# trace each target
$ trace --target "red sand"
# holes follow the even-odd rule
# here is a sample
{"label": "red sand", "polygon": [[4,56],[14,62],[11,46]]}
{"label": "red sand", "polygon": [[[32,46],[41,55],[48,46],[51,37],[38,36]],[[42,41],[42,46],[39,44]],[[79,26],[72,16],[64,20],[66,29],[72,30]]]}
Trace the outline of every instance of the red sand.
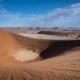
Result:
{"label": "red sand", "polygon": [[[34,39],[25,37],[15,34],[11,33],[6,31],[0,30],[0,80],[80,80],[80,40],[69,40],[63,41],[65,40],[60,41],[46,40]],[[34,52],[40,55],[39,56],[34,62],[34,60],[29,63],[28,62],[28,61],[21,62],[17,60],[14,59],[12,55],[17,53],[16,52],[16,51],[23,49]]]}

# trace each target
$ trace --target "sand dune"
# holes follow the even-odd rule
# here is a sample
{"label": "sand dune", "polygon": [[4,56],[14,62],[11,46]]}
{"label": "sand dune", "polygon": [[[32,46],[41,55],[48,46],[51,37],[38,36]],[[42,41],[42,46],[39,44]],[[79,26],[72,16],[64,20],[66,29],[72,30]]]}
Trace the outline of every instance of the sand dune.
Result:
{"label": "sand dune", "polygon": [[0,80],[80,80],[80,40],[45,40],[30,38],[22,36],[12,33],[6,31],[0,30]]}

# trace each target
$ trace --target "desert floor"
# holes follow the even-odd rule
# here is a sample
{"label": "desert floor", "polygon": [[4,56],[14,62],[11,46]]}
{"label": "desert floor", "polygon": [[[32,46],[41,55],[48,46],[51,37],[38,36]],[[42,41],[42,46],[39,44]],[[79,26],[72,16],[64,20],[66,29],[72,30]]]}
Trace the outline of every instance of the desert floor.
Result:
{"label": "desert floor", "polygon": [[39,34],[29,34],[23,33],[19,33],[19,35],[20,35],[32,38],[41,39],[42,39],[55,40],[69,40],[73,38],[70,37],[65,37],[52,35]]}
{"label": "desert floor", "polygon": [[0,63],[0,80],[80,80],[80,40],[67,40],[61,39],[63,38],[58,39],[59,37],[53,39],[52,35],[51,38],[52,39],[48,40],[49,36],[48,38],[49,35],[46,35],[46,36],[44,39],[42,35],[38,36],[36,33],[36,37],[37,35],[38,39],[36,39],[35,34],[30,34],[26,35],[31,37],[31,38],[24,36],[19,35],[12,33],[6,31],[0,30]]}

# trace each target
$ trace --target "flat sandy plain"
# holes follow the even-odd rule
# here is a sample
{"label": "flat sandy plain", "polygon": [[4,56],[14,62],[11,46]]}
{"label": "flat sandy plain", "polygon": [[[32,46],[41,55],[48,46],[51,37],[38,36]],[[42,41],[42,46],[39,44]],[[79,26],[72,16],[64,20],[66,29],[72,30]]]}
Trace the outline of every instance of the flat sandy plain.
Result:
{"label": "flat sandy plain", "polygon": [[41,39],[54,40],[71,40],[73,38],[69,37],[65,37],[52,35],[39,34],[29,34],[23,33],[19,33],[19,35],[20,35],[32,38]]}
{"label": "flat sandy plain", "polygon": [[80,40],[53,40],[41,39],[31,38],[19,35],[12,33],[6,31],[0,30],[0,80],[80,80]]}

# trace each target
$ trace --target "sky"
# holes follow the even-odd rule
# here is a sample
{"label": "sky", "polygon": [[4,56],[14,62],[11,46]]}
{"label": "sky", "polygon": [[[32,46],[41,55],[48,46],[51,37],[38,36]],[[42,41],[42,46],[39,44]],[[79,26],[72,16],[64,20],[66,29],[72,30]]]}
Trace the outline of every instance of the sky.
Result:
{"label": "sky", "polygon": [[33,27],[41,26],[42,27],[56,27],[54,26],[63,27],[80,27],[80,0],[0,0],[0,27],[17,27],[21,26],[26,27],[28,26]]}

